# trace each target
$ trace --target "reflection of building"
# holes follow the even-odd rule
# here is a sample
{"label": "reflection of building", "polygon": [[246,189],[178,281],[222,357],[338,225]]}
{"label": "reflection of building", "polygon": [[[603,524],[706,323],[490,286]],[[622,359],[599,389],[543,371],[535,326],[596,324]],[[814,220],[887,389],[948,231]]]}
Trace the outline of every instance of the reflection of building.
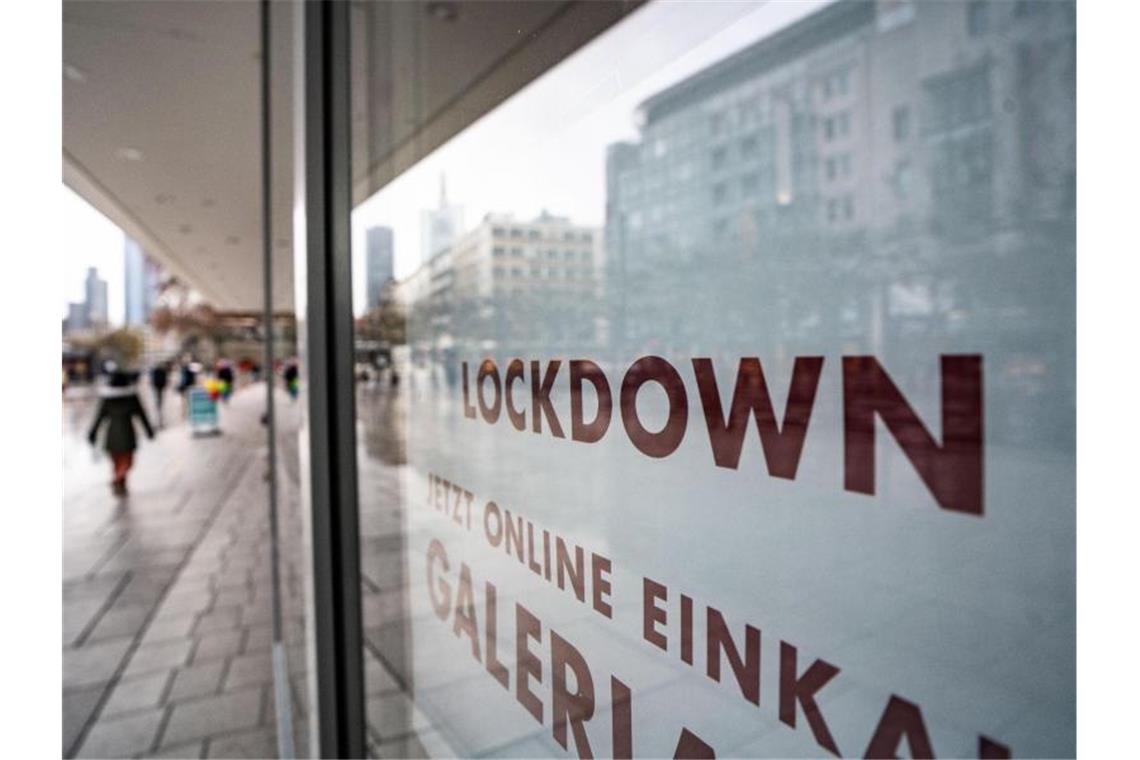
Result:
{"label": "reflection of building", "polygon": [[545,296],[558,293],[581,295],[595,295],[599,283],[596,266],[600,264],[600,235],[597,229],[572,224],[569,219],[544,213],[530,222],[518,222],[508,215],[488,215],[479,226],[455,242],[453,251],[457,290],[464,294],[479,297],[540,295]]}
{"label": "reflection of building", "polygon": [[451,245],[454,240],[463,232],[464,222],[463,207],[450,205],[447,199],[445,180],[441,175],[439,206],[435,209],[423,211],[421,215],[421,263],[429,261],[436,255]]}
{"label": "reflection of building", "polygon": [[124,244],[124,286],[125,324],[129,326],[141,326],[146,324],[154,307],[160,283],[160,268],[144,252],[137,242],[125,237]]}
{"label": "reflection of building", "polygon": [[[457,341],[482,340],[491,336],[501,344],[545,340],[547,346],[561,339],[583,342],[596,340],[599,327],[598,306],[602,288],[602,243],[599,229],[575,224],[568,219],[545,213],[528,222],[518,221],[508,215],[487,215],[481,223],[441,251],[400,285],[400,300],[409,306],[410,322],[409,336],[438,335],[446,347]],[[549,335],[550,321],[563,326],[563,335]],[[545,323],[547,332],[542,336],[531,334]],[[550,319],[554,315],[563,315],[564,319]]]}
{"label": "reflection of building", "polygon": [[366,309],[370,311],[379,306],[385,285],[393,279],[394,261],[393,230],[389,227],[380,226],[367,229],[366,234]]}
{"label": "reflection of building", "polygon": [[85,282],[85,301],[87,321],[87,326],[91,327],[104,325],[108,324],[108,291],[107,282],[99,278],[96,268],[90,267]]}
{"label": "reflection of building", "polygon": [[68,334],[107,327],[108,321],[108,293],[106,281],[99,278],[97,268],[89,267],[84,283],[84,300],[80,302],[72,302],[68,304],[67,316],[63,325],[63,334]]}
{"label": "reflection of building", "polygon": [[[993,317],[1025,319],[1058,295],[1011,287],[1001,308],[1002,298],[976,299],[1001,315],[973,308],[974,323],[965,322],[963,306],[972,296],[953,274],[971,271],[966,259],[988,266],[1073,222],[1075,162],[1073,119],[1075,23],[1070,3],[919,3],[899,0],[874,3],[838,2],[647,99],[642,105],[640,141],[611,145],[607,154],[607,252],[624,299],[613,306],[618,337],[636,345],[663,338],[683,344],[696,319],[715,314],[728,333],[748,326],[732,324],[733,304],[763,298],[774,304],[779,334],[794,342],[798,329],[815,330],[824,319],[836,335],[891,340],[878,328],[907,322],[883,319],[883,310],[901,309],[915,318],[914,334],[937,330],[992,330]],[[661,277],[701,280],[686,311],[652,284]],[[830,271],[829,304],[818,303],[815,274]]]}
{"label": "reflection of building", "polygon": [[72,302],[68,304],[68,314],[65,321],[64,330],[65,334],[73,333],[85,330],[88,326],[87,311],[86,303],[78,303]]}

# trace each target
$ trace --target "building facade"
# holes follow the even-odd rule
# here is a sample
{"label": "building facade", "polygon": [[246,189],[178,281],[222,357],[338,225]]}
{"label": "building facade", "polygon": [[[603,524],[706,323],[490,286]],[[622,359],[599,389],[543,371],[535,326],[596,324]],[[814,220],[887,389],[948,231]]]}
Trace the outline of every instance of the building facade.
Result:
{"label": "building facade", "polygon": [[108,289],[107,282],[99,277],[97,269],[91,266],[88,271],[85,281],[85,303],[87,327],[94,327],[105,326],[109,323],[108,314]]}
{"label": "building facade", "polygon": [[156,302],[160,285],[161,271],[158,265],[146,255],[140,244],[129,238],[124,238],[124,321],[127,326],[138,327],[146,325]]}
{"label": "building facade", "polygon": [[379,226],[368,229],[366,233],[366,256],[365,269],[366,293],[365,297],[367,310],[371,311],[380,305],[385,286],[394,279],[394,241],[393,230],[389,227]]}
{"label": "building facade", "polygon": [[[823,325],[863,349],[903,357],[936,336],[991,344],[1018,337],[1024,325],[1040,323],[1068,295],[1048,288],[1021,289],[1016,260],[1051,255],[1063,266],[1069,251],[1047,242],[1074,230],[1075,126],[1073,114],[1075,21],[1072,5],[1061,3],[851,3],[834,4],[645,100],[640,108],[640,140],[611,145],[607,153],[606,241],[611,279],[645,287],[623,288],[628,298],[608,305],[622,353],[652,346],[686,347],[699,334],[756,299],[770,304],[771,325],[789,349]],[[707,282],[680,308],[663,283],[679,276]],[[1025,376],[1013,365],[999,371],[1001,391],[1015,396]],[[1073,395],[1067,384],[1050,383],[1035,391],[1059,400]],[[750,324],[726,324],[725,332],[748,335]],[[972,272],[991,271],[984,295]],[[1041,361],[1055,361],[1068,344],[1056,343],[1060,354],[1046,348]],[[828,281],[826,302],[818,299],[821,271]],[[1016,435],[1018,411],[1010,411],[1009,435]]]}

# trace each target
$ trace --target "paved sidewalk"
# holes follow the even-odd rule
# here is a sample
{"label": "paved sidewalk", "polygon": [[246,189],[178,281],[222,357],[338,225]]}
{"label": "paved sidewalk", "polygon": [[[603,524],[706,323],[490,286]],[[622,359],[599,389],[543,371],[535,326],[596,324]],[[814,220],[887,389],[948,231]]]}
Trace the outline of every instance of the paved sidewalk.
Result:
{"label": "paved sidewalk", "polygon": [[[112,497],[105,454],[99,462],[83,437],[94,411],[94,401],[70,398],[64,404],[63,756],[68,757],[272,757],[276,755],[271,662],[271,600],[264,428],[258,423],[264,401],[264,386],[255,385],[237,393],[221,413],[222,436],[194,439],[185,424],[169,424],[154,442],[142,441],[126,499]],[[286,401],[279,404],[282,429],[296,423]],[[173,396],[165,407],[167,422],[178,417],[179,398]]]}

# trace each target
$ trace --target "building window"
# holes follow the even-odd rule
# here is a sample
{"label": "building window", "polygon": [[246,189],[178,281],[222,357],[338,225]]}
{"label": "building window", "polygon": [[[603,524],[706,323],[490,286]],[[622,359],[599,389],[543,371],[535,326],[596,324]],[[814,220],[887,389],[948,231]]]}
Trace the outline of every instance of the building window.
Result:
{"label": "building window", "polygon": [[523,258],[523,252],[521,248],[515,247],[511,249],[511,254],[512,258]]}
{"label": "building window", "polygon": [[713,203],[723,203],[727,197],[726,187],[724,183],[715,184],[712,189]]}
{"label": "building window", "polygon": [[825,176],[828,181],[833,181],[836,177],[836,167],[837,163],[835,157],[828,157],[825,162]]}
{"label": "building window", "polygon": [[845,220],[852,220],[854,217],[854,198],[850,195],[848,195],[843,198],[843,215]]}
{"label": "building window", "polygon": [[968,4],[967,15],[967,23],[968,31],[971,36],[979,36],[988,32],[989,26],[989,10],[987,0],[973,0]]}
{"label": "building window", "polygon": [[822,123],[824,140],[829,142],[834,139],[835,133],[835,121],[831,118],[825,118]]}
{"label": "building window", "polygon": [[892,115],[892,132],[895,143],[902,143],[908,139],[910,130],[909,117],[909,109],[905,106],[898,106],[894,108]]}
{"label": "building window", "polygon": [[726,158],[726,152],[724,148],[715,148],[711,154],[711,161],[713,169],[719,169],[724,166]]}
{"label": "building window", "polygon": [[751,155],[756,152],[757,146],[757,138],[754,136],[747,136],[741,140],[740,148],[741,154],[746,156]]}
{"label": "building window", "polygon": [[710,130],[713,136],[717,136],[723,131],[724,125],[724,115],[720,113],[710,115]]}
{"label": "building window", "polygon": [[991,113],[991,90],[988,69],[984,64],[934,78],[925,84],[928,107],[924,112],[923,127],[932,135],[946,133],[962,127],[977,125],[989,121]]}
{"label": "building window", "polygon": [[493,248],[492,253],[494,257],[500,257],[504,255],[504,248],[497,246]]}
{"label": "building window", "polygon": [[500,237],[504,235],[504,229],[501,227],[495,227],[491,230],[494,237]]}
{"label": "building window", "polygon": [[517,228],[512,228],[510,231],[510,237],[515,238],[521,238],[523,235],[522,230]]}

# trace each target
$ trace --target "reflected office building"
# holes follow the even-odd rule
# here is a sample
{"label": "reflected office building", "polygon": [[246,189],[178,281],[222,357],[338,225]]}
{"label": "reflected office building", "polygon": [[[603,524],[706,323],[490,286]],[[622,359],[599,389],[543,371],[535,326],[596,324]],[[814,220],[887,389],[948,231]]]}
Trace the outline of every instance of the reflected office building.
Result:
{"label": "reflected office building", "polygon": [[400,284],[399,299],[408,306],[408,324],[417,363],[422,365],[429,360],[443,369],[450,385],[455,383],[457,351],[471,352],[503,350],[530,353],[599,344],[599,335],[606,327],[599,313],[604,275],[601,231],[544,211],[531,221],[518,220],[509,214],[488,214],[475,228],[459,236],[452,244],[437,251],[431,259]]}
{"label": "reflected office building", "polygon": [[[1071,403],[1073,374],[1050,371],[1072,360],[1073,334],[1039,332],[1051,312],[1072,310],[1075,227],[1075,10],[1067,3],[918,3],[914,2],[837,3],[645,100],[639,110],[640,140],[611,144],[606,155],[606,243],[609,275],[622,299],[610,304],[616,356],[697,348],[700,336],[714,330],[724,334],[726,352],[791,354],[820,332],[841,339],[849,351],[903,360],[934,340],[978,350],[1012,341],[1023,347],[989,368],[995,392],[1010,398],[992,434],[1028,444],[1038,437],[1071,448],[1072,431],[1025,419],[1042,405]],[[677,281],[701,282],[678,298]]]}

